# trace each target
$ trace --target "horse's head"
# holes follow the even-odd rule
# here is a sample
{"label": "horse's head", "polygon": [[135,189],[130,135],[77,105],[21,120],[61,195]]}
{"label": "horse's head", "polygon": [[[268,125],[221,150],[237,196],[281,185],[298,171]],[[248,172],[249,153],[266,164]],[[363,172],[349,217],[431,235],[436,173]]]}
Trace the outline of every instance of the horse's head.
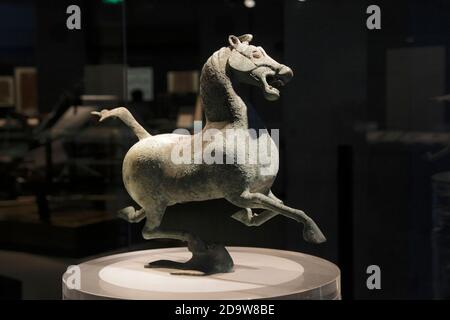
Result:
{"label": "horse's head", "polygon": [[263,48],[248,44],[252,41],[253,35],[246,34],[239,37],[230,34],[228,39],[231,47],[231,53],[228,59],[227,65],[233,74],[239,81],[260,87],[264,90],[264,95],[267,100],[273,101],[278,99],[280,95],[279,88],[288,82],[293,76],[292,70],[288,67],[279,63],[266,54]]}

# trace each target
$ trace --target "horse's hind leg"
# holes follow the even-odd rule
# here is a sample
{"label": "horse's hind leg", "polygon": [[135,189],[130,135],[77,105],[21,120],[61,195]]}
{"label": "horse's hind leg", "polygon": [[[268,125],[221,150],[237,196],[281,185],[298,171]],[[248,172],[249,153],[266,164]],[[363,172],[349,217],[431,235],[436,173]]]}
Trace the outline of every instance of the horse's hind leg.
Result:
{"label": "horse's hind leg", "polygon": [[231,202],[239,206],[246,208],[263,208],[285,216],[295,220],[304,224],[303,238],[307,241],[317,243],[321,243],[327,240],[313,220],[302,211],[297,209],[291,208],[267,196],[260,193],[252,193],[248,191],[244,191],[239,197],[227,199]]}

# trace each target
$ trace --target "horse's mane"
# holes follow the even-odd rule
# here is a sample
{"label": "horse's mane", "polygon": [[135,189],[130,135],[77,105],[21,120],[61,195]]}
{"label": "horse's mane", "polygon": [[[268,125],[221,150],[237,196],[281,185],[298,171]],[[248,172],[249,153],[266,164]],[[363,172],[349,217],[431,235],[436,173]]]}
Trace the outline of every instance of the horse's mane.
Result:
{"label": "horse's mane", "polygon": [[229,57],[231,53],[231,49],[228,47],[222,47],[222,48],[213,53],[204,65],[209,67],[208,70],[223,73],[225,73],[226,64]]}
{"label": "horse's mane", "polygon": [[229,94],[232,90],[231,81],[226,71],[226,67],[228,59],[231,53],[231,49],[227,47],[223,47],[212,54],[203,67],[200,79],[200,92],[205,109],[205,112],[207,120],[216,119],[230,119],[231,117],[229,108],[223,108],[230,100]]}

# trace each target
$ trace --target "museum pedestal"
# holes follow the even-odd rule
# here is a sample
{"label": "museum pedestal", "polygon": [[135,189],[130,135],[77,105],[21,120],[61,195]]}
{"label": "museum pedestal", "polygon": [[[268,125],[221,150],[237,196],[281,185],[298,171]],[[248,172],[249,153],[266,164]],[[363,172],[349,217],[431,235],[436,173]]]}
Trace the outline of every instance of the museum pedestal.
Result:
{"label": "museum pedestal", "polygon": [[185,248],[156,249],[131,252],[109,256],[85,262],[79,265],[80,289],[70,289],[77,280],[73,277],[77,274],[66,272],[63,276],[63,299],[71,300],[94,299],[158,299],[177,300],[268,299],[318,299],[323,300],[340,299],[340,271],[336,265],[317,257],[296,252],[260,248],[238,247],[227,247],[235,263],[234,272],[207,276],[178,275],[170,274],[178,270],[168,269],[156,269],[143,268],[147,263],[155,260],[164,259],[176,261],[187,261],[192,254]]}

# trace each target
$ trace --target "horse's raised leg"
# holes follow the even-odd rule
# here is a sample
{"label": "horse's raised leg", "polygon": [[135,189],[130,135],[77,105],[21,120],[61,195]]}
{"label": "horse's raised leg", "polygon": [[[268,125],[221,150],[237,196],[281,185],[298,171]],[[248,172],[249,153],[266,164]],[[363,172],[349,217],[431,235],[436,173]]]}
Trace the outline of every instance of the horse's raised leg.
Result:
{"label": "horse's raised leg", "polygon": [[[259,226],[263,224],[277,215],[278,213],[270,210],[266,210],[258,214],[254,214],[250,208],[245,208],[240,210],[231,216],[234,219],[248,226]],[[274,195],[270,189],[267,196],[274,200],[280,203],[284,203]]]}
{"label": "horse's raised leg", "polygon": [[253,213],[251,208],[245,208],[233,214],[231,217],[247,226],[255,226],[257,227],[263,224],[275,216],[279,214],[273,211],[267,210],[266,210],[258,214]]}
{"label": "horse's raised leg", "polygon": [[[148,268],[170,268],[182,270],[194,270],[199,271],[204,275],[229,272],[233,270],[234,262],[224,246],[215,244],[206,244],[200,239],[187,232],[181,231],[161,230],[160,225],[165,209],[165,208],[156,208],[155,213],[150,216],[147,213],[147,221],[142,231],[143,238],[148,240],[153,239],[173,239],[187,242],[188,249],[192,254],[192,258],[186,262],[182,262],[166,260],[159,260],[150,262],[145,266]],[[174,274],[191,274],[187,273],[174,272]]]}
{"label": "horse's raised leg", "polygon": [[263,208],[285,216],[304,224],[303,236],[306,241],[317,243],[321,243],[326,241],[325,237],[313,220],[302,211],[300,210],[289,207],[270,197],[259,193],[252,193],[248,191],[244,191],[241,195],[235,198],[226,198],[231,202],[244,208]]}

